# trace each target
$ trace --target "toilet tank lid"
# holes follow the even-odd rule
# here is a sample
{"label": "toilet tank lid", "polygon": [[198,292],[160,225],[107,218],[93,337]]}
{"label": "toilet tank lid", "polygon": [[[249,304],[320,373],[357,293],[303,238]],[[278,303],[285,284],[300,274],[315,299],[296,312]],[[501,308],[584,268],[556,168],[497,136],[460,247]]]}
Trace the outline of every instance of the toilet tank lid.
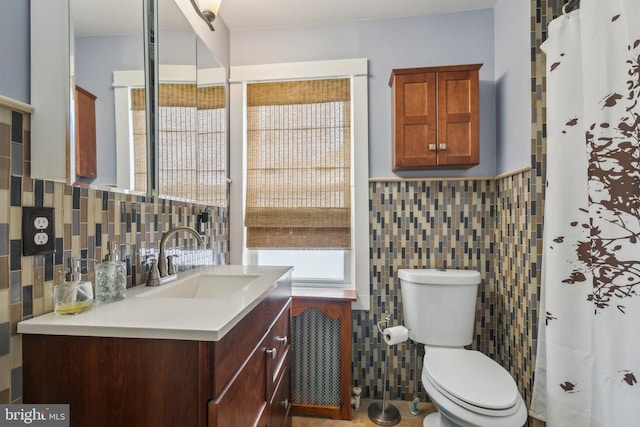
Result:
{"label": "toilet tank lid", "polygon": [[481,280],[480,273],[474,270],[444,269],[399,269],[396,274],[400,280],[423,284],[459,285],[474,285],[479,284]]}

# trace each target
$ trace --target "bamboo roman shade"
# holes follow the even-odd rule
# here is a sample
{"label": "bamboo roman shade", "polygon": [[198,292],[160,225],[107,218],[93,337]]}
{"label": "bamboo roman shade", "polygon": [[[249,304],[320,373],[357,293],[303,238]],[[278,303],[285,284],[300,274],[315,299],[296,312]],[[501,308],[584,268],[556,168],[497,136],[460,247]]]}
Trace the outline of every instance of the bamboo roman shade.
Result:
{"label": "bamboo roman shade", "polygon": [[142,194],[147,193],[147,172],[146,139],[146,124],[145,101],[145,88],[133,88],[131,91],[131,117],[133,146],[134,186],[133,190]]}
{"label": "bamboo roman shade", "polygon": [[[224,86],[212,86],[198,87],[194,84],[175,84],[161,83],[159,87],[158,102],[158,168],[159,196],[211,205],[221,206],[226,204],[226,120],[225,113],[226,95]],[[144,89],[132,89],[132,117],[141,114],[140,118],[142,126],[134,120],[134,126],[136,177],[136,187],[146,185],[146,149],[144,121]],[[138,139],[136,131],[140,126],[142,137]]]}
{"label": "bamboo roman shade", "polygon": [[247,177],[245,224],[247,229],[247,249],[349,249],[351,245],[351,177],[350,78],[322,80],[258,83],[247,85]]}

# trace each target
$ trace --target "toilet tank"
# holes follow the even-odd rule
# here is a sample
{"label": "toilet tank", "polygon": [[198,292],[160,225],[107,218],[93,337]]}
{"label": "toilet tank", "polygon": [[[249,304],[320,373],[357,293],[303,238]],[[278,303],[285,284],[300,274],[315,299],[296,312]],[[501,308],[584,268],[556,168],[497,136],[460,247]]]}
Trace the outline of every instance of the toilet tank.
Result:
{"label": "toilet tank", "polygon": [[460,347],[471,344],[474,330],[478,286],[481,280],[479,272],[471,270],[437,269],[400,269],[397,273],[401,288],[404,319],[404,324],[409,330],[409,338],[420,343],[435,346]]}

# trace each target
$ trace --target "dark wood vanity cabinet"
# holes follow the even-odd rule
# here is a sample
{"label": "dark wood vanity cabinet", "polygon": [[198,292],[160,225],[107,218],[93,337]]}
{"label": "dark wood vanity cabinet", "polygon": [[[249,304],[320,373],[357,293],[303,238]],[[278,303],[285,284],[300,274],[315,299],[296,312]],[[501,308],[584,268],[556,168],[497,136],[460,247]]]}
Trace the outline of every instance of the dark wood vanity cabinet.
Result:
{"label": "dark wood vanity cabinet", "polygon": [[258,346],[253,349],[246,360],[238,359],[242,364],[231,380],[209,404],[209,426],[250,426],[279,427],[291,425],[290,408],[290,366],[291,362],[290,347],[291,304],[289,302],[279,314],[272,326],[263,337]]}
{"label": "dark wood vanity cabinet", "polygon": [[393,69],[389,84],[392,89],[393,171],[400,170],[422,169],[436,167],[467,167],[479,164],[479,70],[482,64],[399,69]]}
{"label": "dark wood vanity cabinet", "polygon": [[290,405],[291,325],[291,286],[277,287],[220,340],[216,342],[163,339],[67,336],[23,334],[23,402],[35,404],[69,404],[71,427],[110,427],[121,426],[144,427],[248,427],[252,426],[275,427],[291,427]]}

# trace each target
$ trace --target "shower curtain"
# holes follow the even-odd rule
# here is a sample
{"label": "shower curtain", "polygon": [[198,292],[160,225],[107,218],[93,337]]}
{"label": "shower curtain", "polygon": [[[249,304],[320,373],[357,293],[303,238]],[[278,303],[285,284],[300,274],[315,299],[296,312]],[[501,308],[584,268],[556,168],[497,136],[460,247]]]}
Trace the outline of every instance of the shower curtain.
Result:
{"label": "shower curtain", "polygon": [[543,44],[547,66],[547,181],[544,219],[542,285],[535,378],[530,414],[547,422],[548,427],[589,426],[618,427],[640,427],[640,268],[640,0],[582,0],[579,10],[564,14],[549,24],[547,41]]}

